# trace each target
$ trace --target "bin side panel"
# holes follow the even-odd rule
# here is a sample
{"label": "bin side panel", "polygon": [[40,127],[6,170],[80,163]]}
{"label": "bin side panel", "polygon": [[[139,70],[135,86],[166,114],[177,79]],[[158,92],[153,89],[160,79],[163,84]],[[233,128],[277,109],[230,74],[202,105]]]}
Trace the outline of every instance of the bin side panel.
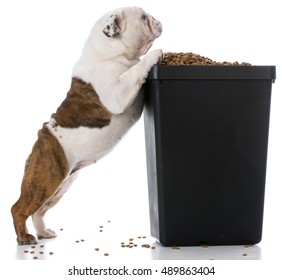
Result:
{"label": "bin side panel", "polygon": [[158,83],[152,81],[151,83],[147,82],[145,85],[145,99],[144,114],[145,132],[146,154],[147,173],[149,200],[150,227],[151,231],[151,235],[158,239],[160,238],[159,233],[160,233],[159,226],[160,228],[159,219],[159,210],[158,187],[157,165],[156,146],[156,142],[155,121],[156,114],[154,108],[154,104],[153,99],[157,96],[152,94],[158,90]]}

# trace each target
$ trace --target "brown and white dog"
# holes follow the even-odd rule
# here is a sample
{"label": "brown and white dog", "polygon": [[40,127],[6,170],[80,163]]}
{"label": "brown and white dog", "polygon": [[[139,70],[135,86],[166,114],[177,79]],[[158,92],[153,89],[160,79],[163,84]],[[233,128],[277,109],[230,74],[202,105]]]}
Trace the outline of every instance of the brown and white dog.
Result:
{"label": "brown and white dog", "polygon": [[[38,133],[38,138],[26,162],[25,170],[21,188],[21,194],[18,200],[11,208],[18,244],[34,244],[38,241],[33,235],[29,234],[26,225],[26,221],[30,215],[39,238],[51,238],[57,236],[53,230],[46,228],[43,218],[46,212],[57,203],[77,176],[80,169],[97,161],[107,154],[118,142],[128,130],[140,117],[143,107],[143,96],[139,91],[147,76],[150,69],[162,56],[162,50],[155,50],[146,54],[155,39],[161,35],[162,27],[160,22],[140,8],[132,7],[126,7],[109,12],[96,22],[86,42],[81,55],[73,70],[71,87],[65,99],[51,118],[49,122],[44,124],[42,128]],[[138,59],[145,54],[143,60]]]}

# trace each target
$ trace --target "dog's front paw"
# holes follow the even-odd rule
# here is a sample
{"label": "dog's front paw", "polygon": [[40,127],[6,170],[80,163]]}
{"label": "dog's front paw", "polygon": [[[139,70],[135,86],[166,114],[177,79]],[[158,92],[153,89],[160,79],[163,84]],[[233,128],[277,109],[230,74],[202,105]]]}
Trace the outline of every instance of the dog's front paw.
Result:
{"label": "dog's front paw", "polygon": [[140,76],[139,80],[141,85],[144,83],[147,77],[149,72],[153,65],[157,64],[162,58],[163,57],[163,53],[161,49],[158,49],[154,50],[145,55],[140,64],[140,68],[139,75]]}
{"label": "dog's front paw", "polygon": [[158,63],[163,57],[163,51],[161,49],[157,49],[155,50],[154,50],[148,53],[144,58],[147,62],[149,64],[148,66],[152,67],[154,65]]}
{"label": "dog's front paw", "polygon": [[45,230],[41,230],[40,232],[37,232],[37,235],[39,239],[46,238],[53,238],[57,236],[56,232],[51,229],[43,229]]}

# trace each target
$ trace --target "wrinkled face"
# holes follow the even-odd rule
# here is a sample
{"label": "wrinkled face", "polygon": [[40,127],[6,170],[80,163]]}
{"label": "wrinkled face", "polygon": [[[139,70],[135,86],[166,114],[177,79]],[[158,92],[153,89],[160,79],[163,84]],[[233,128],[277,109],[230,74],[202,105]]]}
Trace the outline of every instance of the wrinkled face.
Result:
{"label": "wrinkled face", "polygon": [[117,40],[124,45],[126,52],[129,52],[131,57],[139,57],[147,52],[154,40],[160,36],[162,32],[162,26],[160,22],[140,8],[134,7],[130,7],[117,10],[109,14],[106,24],[103,30],[104,35],[110,39]]}

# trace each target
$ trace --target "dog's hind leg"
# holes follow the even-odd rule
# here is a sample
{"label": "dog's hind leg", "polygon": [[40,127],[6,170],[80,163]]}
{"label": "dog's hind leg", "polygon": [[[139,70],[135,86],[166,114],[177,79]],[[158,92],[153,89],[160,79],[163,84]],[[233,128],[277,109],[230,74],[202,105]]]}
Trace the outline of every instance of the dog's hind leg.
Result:
{"label": "dog's hind leg", "polygon": [[76,178],[79,172],[77,171],[73,173],[66,178],[59,187],[55,194],[49,199],[45,202],[45,203],[32,217],[33,224],[37,232],[37,236],[40,238],[51,238],[56,237],[56,233],[52,229],[46,228],[46,226],[44,220],[45,213],[50,209],[55,206],[69,188],[73,182]]}
{"label": "dog's hind leg", "polygon": [[64,152],[56,138],[52,135],[46,127],[43,127],[38,134],[38,139],[34,145],[31,153],[27,161],[21,189],[21,195],[17,202],[11,208],[15,229],[17,236],[17,240],[20,245],[37,243],[36,238],[28,233],[26,225],[26,221],[28,217],[34,214],[55,194],[67,175],[68,173],[68,164]]}

